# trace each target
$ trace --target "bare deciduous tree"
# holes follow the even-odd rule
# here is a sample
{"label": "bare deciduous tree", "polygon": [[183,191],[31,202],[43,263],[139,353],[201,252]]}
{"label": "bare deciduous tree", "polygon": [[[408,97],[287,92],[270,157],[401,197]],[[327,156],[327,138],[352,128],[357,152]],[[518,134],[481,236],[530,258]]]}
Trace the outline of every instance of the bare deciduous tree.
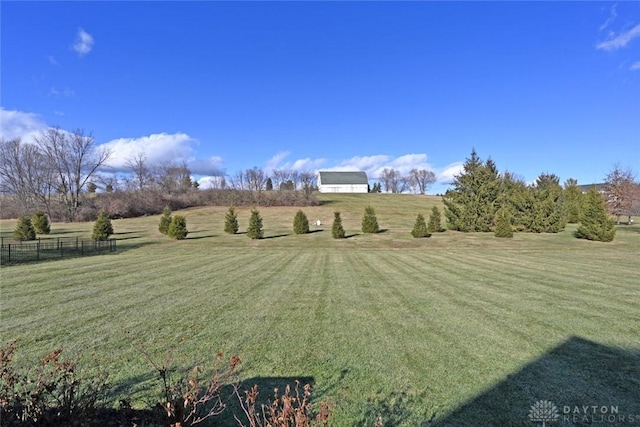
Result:
{"label": "bare deciduous tree", "polygon": [[144,152],[140,152],[126,159],[125,164],[131,170],[133,174],[134,185],[137,190],[142,191],[149,186],[153,178],[151,170],[147,164],[147,159]]}
{"label": "bare deciduous tree", "polygon": [[263,191],[266,184],[267,177],[264,171],[258,167],[254,167],[245,171],[245,181],[249,190],[253,192],[259,193]]}
{"label": "bare deciduous tree", "polygon": [[299,177],[302,189],[305,195],[305,198],[308,198],[313,191],[317,188],[317,176],[315,172],[307,170],[299,172]]}
{"label": "bare deciduous tree", "polygon": [[36,145],[24,143],[18,138],[8,141],[0,140],[0,191],[5,194],[10,194],[16,197],[22,207],[24,214],[28,213],[36,207],[43,206],[51,219],[50,201],[55,185],[55,179],[46,160]]}
{"label": "bare deciduous tree", "polygon": [[432,184],[436,181],[436,177],[433,171],[422,169],[419,170],[415,169],[411,169],[410,175],[412,179],[412,183],[416,186],[420,194],[425,194],[431,184]]}
{"label": "bare deciduous tree", "polygon": [[634,182],[635,176],[631,168],[623,169],[620,164],[616,164],[613,168],[607,175],[606,180],[606,199],[608,208],[611,214],[616,216],[616,222],[620,224],[620,217],[624,215],[630,215],[633,204],[636,185]]}
{"label": "bare deciduous tree", "polygon": [[194,187],[191,178],[191,171],[185,162],[178,164],[172,162],[168,162],[155,167],[155,181],[160,190],[169,194],[176,193],[183,193]]}
{"label": "bare deciduous tree", "polygon": [[78,129],[69,134],[56,127],[47,129],[43,134],[34,139],[40,151],[56,176],[60,197],[65,207],[68,221],[74,220],[80,204],[80,195],[83,189],[98,169],[107,161],[111,154],[108,149],[96,146],[95,140],[91,134],[85,134],[83,130]]}

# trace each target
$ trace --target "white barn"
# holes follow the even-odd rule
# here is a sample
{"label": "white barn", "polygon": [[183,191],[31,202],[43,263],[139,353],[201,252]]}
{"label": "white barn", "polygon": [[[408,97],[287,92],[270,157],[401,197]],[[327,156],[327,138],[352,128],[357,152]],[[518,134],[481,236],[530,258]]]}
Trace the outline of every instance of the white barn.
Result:
{"label": "white barn", "polygon": [[318,174],[318,188],[320,193],[368,193],[369,188],[368,179],[366,173],[362,171],[355,172],[333,171],[320,171]]}

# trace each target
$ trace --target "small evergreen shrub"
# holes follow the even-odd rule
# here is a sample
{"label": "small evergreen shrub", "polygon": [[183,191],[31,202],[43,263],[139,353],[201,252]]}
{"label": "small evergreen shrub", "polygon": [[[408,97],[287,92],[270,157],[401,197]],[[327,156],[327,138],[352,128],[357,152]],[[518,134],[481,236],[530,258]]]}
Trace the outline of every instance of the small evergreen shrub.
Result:
{"label": "small evergreen shrub", "polygon": [[601,195],[593,188],[591,188],[584,199],[582,209],[580,216],[580,223],[575,234],[576,237],[595,241],[609,242],[613,240],[616,232],[615,225],[615,221],[609,216],[605,202]]}
{"label": "small evergreen shrub", "polygon": [[441,232],[445,231],[441,224],[441,213],[438,207],[434,206],[431,213],[427,227],[428,232],[432,233]]}
{"label": "small evergreen shrub", "polygon": [[188,233],[187,226],[187,222],[185,217],[181,215],[175,215],[171,218],[171,222],[169,226],[167,231],[167,235],[172,238],[178,240],[182,240],[186,239]]}
{"label": "small evergreen shrub", "polygon": [[247,230],[247,236],[252,239],[261,239],[264,237],[263,222],[258,210],[254,208],[251,210],[251,214],[249,222],[249,226]]}
{"label": "small evergreen shrub", "polygon": [[419,213],[416,218],[414,226],[411,233],[414,238],[421,238],[430,237],[431,235],[428,229],[423,215]]}
{"label": "small evergreen shrub", "polygon": [[112,225],[107,213],[103,211],[99,213],[99,215],[94,224],[92,236],[92,240],[107,240],[114,232]]}
{"label": "small evergreen shrub", "polygon": [[295,215],[293,223],[293,229],[295,234],[304,234],[309,233],[309,222],[307,217],[302,210],[298,210]]}
{"label": "small evergreen shrub", "polygon": [[511,224],[511,214],[507,209],[503,207],[496,212],[496,224],[494,232],[494,236],[501,238],[513,238],[513,230]]}
{"label": "small evergreen shrub", "polygon": [[364,215],[362,219],[362,229],[363,233],[377,233],[380,231],[375,211],[371,206],[366,206]]}
{"label": "small evergreen shrub", "polygon": [[231,206],[225,216],[225,222],[224,231],[229,234],[235,234],[238,232],[239,228],[238,222],[237,215],[233,206]]}
{"label": "small evergreen shrub", "polygon": [[40,211],[36,211],[32,218],[32,224],[34,229],[37,234],[50,234],[50,226],[49,221],[47,216],[44,212]]}
{"label": "small evergreen shrub", "polygon": [[14,239],[21,241],[36,240],[36,233],[31,220],[30,216],[22,216],[19,220],[14,231]]}
{"label": "small evergreen shrub", "polygon": [[345,231],[342,225],[342,221],[340,216],[340,212],[335,211],[337,212],[334,212],[334,218],[332,226],[332,236],[334,239],[338,239],[345,238]]}
{"label": "small evergreen shrub", "polygon": [[165,207],[160,218],[159,227],[159,231],[163,234],[168,234],[168,230],[172,220],[171,208],[170,210],[169,206],[165,206]]}

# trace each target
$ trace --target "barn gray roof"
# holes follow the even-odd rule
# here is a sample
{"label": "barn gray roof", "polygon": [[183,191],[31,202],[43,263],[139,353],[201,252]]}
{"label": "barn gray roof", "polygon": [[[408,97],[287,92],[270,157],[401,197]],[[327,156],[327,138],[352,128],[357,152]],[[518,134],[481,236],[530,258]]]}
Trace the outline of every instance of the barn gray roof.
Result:
{"label": "barn gray roof", "polygon": [[320,179],[320,183],[324,185],[330,184],[337,185],[364,184],[368,184],[368,179],[366,173],[361,171],[357,172],[346,172],[324,171],[319,171]]}

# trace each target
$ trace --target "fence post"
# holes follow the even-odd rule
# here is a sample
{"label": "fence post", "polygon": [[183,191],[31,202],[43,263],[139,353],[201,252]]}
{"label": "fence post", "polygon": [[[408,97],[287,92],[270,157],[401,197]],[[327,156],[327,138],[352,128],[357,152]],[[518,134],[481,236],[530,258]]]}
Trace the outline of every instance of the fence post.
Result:
{"label": "fence post", "polygon": [[39,256],[40,252],[40,240],[39,238],[36,244],[36,258],[39,262],[40,258]]}

